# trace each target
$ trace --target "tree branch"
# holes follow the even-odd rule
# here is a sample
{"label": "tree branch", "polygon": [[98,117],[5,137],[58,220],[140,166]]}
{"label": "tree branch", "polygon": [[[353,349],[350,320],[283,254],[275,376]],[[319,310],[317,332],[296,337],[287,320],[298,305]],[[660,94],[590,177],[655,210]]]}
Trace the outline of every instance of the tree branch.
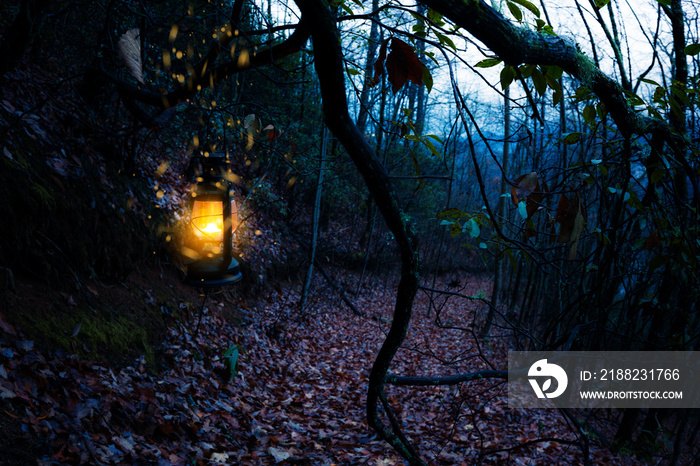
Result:
{"label": "tree branch", "polygon": [[455,385],[464,382],[489,378],[508,379],[508,370],[484,370],[482,371],[472,372],[468,373],[442,377],[408,377],[389,374],[386,380],[388,384],[400,386],[434,386]]}
{"label": "tree branch", "polygon": [[515,66],[525,63],[557,66],[578,79],[601,99],[623,135],[645,134],[661,130],[670,138],[672,133],[664,121],[639,115],[628,102],[622,86],[614,80],[605,75],[575,44],[559,36],[550,35],[515,26],[502,15],[482,0],[423,0],[424,3],[467,30],[508,64]]}
{"label": "tree branch", "polygon": [[186,83],[182,86],[169,92],[159,92],[139,87],[121,80],[103,70],[104,74],[115,83],[118,91],[121,95],[143,103],[164,109],[170,108],[198,93],[198,87],[208,87],[213,83],[217,83],[235,74],[248,69],[264,66],[274,63],[301,50],[311,34],[308,25],[302,18],[295,31],[289,38],[277,45],[250,56],[250,60],[246,62],[229,61],[214,68],[207,67],[204,71],[189,76]]}

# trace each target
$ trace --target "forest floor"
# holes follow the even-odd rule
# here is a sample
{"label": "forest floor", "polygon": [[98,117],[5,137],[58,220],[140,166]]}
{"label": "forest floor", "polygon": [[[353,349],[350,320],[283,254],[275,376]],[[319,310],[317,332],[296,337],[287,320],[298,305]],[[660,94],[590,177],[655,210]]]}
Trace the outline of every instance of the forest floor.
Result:
{"label": "forest floor", "polygon": [[[168,332],[158,349],[163,366],[149,368],[144,356],[125,364],[95,362],[68,352],[55,351],[30,342],[0,312],[0,370],[0,464],[304,464],[317,465],[350,464],[387,465],[402,464],[401,458],[368,427],[365,418],[365,395],[370,367],[389,327],[396,282],[392,279],[373,277],[367,281],[355,301],[367,316],[355,316],[323,281],[317,281],[305,315],[298,315],[299,285],[292,282],[273,287],[253,303],[233,302],[227,292],[209,295],[200,321],[201,296],[173,292],[174,305],[162,306]],[[583,457],[572,432],[557,411],[548,410],[520,412],[508,409],[505,386],[486,381],[454,387],[388,388],[388,397],[409,436],[430,464],[583,464]],[[467,330],[479,307],[471,301],[445,301],[438,308],[443,329],[435,326],[435,309],[428,318],[429,295],[420,291],[408,340],[397,356],[391,370],[402,375],[442,375],[486,368],[480,353],[500,369],[505,367],[506,347],[497,340],[480,349]],[[611,455],[605,448],[592,443],[591,459],[594,464],[636,464],[632,458]],[[489,282],[473,276],[458,287],[461,293],[472,295],[488,292]],[[360,276],[344,271],[335,278],[354,288]],[[147,290],[153,277],[131,277],[129,283]],[[225,362],[238,353],[238,371],[233,378]],[[456,287],[456,279],[440,285]],[[80,331],[71,337],[80,345]]]}

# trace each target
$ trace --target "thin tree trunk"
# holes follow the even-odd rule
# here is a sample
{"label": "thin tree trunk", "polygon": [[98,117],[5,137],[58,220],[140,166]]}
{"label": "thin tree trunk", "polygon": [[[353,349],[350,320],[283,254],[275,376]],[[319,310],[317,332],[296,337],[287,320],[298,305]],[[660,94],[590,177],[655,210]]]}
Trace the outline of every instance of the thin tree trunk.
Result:
{"label": "thin tree trunk", "polygon": [[[372,20],[371,24],[369,40],[367,46],[367,52],[365,66],[365,78],[360,95],[360,106],[357,124],[359,131],[364,134],[369,114],[370,88],[372,84],[371,79],[374,63],[376,59],[376,50],[379,43],[379,28],[377,23]],[[372,5],[372,12],[377,11],[379,4],[379,0],[373,0]]]}
{"label": "thin tree trunk", "polygon": [[[504,91],[504,135],[503,148],[502,167],[503,171],[501,176],[500,189],[501,194],[505,194],[507,189],[507,181],[509,166],[509,159],[511,130],[510,87],[507,87]],[[490,331],[494,317],[494,309],[498,307],[500,303],[501,286],[503,279],[503,270],[504,266],[503,257],[497,257],[495,265],[495,273],[491,299],[491,303],[484,326],[481,332],[481,337],[487,337]],[[505,226],[505,220],[507,213],[507,208],[506,197],[500,197],[497,209],[501,218],[495,221],[501,221]]]}
{"label": "thin tree trunk", "polygon": [[310,261],[301,295],[300,312],[302,315],[304,313],[312,278],[317,246],[318,231],[323,187],[323,180],[324,176],[328,134],[328,128],[324,125],[322,131],[322,136],[319,166],[319,171],[317,180],[316,193],[314,205]]}

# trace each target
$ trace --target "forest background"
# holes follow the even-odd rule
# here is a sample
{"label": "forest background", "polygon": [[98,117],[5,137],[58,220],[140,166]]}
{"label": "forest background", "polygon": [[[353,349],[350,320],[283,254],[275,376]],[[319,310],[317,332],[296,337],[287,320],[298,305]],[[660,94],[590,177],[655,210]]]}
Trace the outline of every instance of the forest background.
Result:
{"label": "forest background", "polygon": [[[699,338],[698,298],[699,220],[697,89],[700,47],[697,4],[678,0],[552,2],[428,0],[414,3],[301,0],[294,2],[24,0],[0,5],[0,86],[2,234],[0,249],[3,348],[1,378],[11,382],[29,362],[17,356],[38,349],[121,365],[140,356],[156,371],[167,367],[160,346],[175,322],[195,324],[198,299],[163,278],[179,274],[179,242],[186,224],[190,157],[201,152],[229,152],[242,224],[235,238],[245,280],[219,297],[230,323],[269,315],[264,296],[294,287],[263,327],[267,344],[276,346],[291,326],[314,328],[324,285],[344,302],[328,311],[381,327],[381,338],[366,361],[358,400],[377,441],[410,463],[499,461],[499,454],[551,455],[541,444],[574,446],[555,453],[587,464],[604,450],[630,459],[697,462],[700,419],[692,410],[556,411],[560,423],[503,448],[484,436],[484,420],[504,396],[505,350],[694,350]],[[10,382],[2,389],[6,428],[33,425],[28,442],[42,442],[41,455],[95,459],[95,447],[70,452],[70,435],[52,437],[22,402],[20,385]],[[443,436],[437,427],[418,429],[420,405],[410,402],[429,385],[443,394]],[[280,444],[263,450],[270,461],[311,458],[311,452],[281,455]],[[133,284],[129,302],[116,291],[136,274],[148,283]],[[505,415],[500,421],[518,430],[526,419]],[[183,340],[196,347],[200,323]],[[42,381],[37,391],[53,386],[54,379]]]}

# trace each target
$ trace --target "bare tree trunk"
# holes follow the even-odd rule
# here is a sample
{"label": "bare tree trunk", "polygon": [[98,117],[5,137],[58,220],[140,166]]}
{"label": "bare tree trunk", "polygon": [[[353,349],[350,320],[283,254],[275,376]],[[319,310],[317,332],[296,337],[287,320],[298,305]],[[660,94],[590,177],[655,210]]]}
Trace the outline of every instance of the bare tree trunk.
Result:
{"label": "bare tree trunk", "polygon": [[[369,40],[367,46],[367,52],[365,66],[365,80],[360,95],[360,106],[357,125],[361,133],[364,133],[366,127],[369,114],[369,102],[371,82],[370,77],[372,75],[374,63],[376,59],[376,50],[379,43],[379,28],[377,23],[372,20]],[[378,0],[373,0],[372,5],[372,12],[377,11],[379,4]]]}
{"label": "bare tree trunk", "polygon": [[[507,181],[509,166],[511,128],[510,87],[507,87],[504,91],[504,134],[502,164],[502,173],[500,185],[500,193],[505,195],[507,188]],[[495,273],[491,299],[492,307],[490,305],[486,321],[480,335],[482,338],[488,336],[494,317],[494,310],[500,303],[501,286],[503,279],[503,270],[505,265],[502,258],[497,257],[495,264]],[[507,208],[506,197],[500,197],[497,210],[501,218],[497,220],[505,223],[505,219],[507,214]]]}
{"label": "bare tree trunk", "polygon": [[319,160],[319,171],[317,179],[316,193],[314,205],[310,262],[307,271],[302,291],[300,305],[300,314],[304,313],[312,278],[317,246],[318,231],[321,205],[326,154],[327,150],[328,129],[324,124],[321,137],[321,148]]}

